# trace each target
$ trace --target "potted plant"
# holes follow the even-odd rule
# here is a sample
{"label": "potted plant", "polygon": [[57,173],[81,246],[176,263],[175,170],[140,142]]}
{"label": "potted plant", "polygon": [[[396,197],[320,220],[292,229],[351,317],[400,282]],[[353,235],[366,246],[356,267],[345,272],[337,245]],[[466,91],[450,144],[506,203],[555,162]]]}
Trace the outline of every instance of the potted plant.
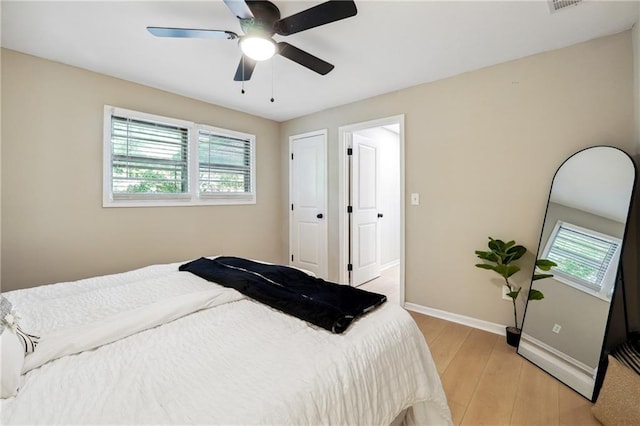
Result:
{"label": "potted plant", "polygon": [[[507,343],[512,346],[518,346],[520,338],[521,330],[518,324],[517,309],[516,300],[520,293],[522,288],[509,281],[509,278],[520,271],[520,267],[512,263],[522,257],[528,251],[523,245],[516,245],[515,241],[505,242],[501,240],[489,237],[488,247],[490,251],[475,251],[477,257],[488,262],[475,265],[476,267],[493,271],[502,277],[509,291],[507,294],[512,300],[514,317],[514,326],[510,326],[506,327],[507,337]],[[537,259],[535,266],[542,271],[549,271],[551,267],[558,265],[555,262],[544,259]],[[528,300],[540,300],[544,298],[543,292],[531,288],[528,294]],[[542,273],[534,273],[532,281],[552,277],[554,274]]]}

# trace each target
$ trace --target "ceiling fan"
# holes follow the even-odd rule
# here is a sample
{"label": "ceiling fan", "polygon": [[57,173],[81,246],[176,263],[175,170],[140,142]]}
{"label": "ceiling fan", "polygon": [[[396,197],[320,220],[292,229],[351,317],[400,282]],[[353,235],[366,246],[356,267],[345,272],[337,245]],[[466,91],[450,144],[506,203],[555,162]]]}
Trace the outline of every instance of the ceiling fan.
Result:
{"label": "ceiling fan", "polygon": [[322,75],[329,73],[335,66],[321,59],[286,42],[277,42],[272,39],[274,34],[286,36],[350,17],[357,14],[357,9],[353,0],[330,0],[285,18],[281,18],[279,8],[269,1],[245,0],[224,0],[225,4],[239,20],[244,35],[239,35],[231,31],[219,30],[158,27],[147,27],[148,31],[155,36],[162,37],[226,39],[232,40],[239,39],[239,44],[243,54],[234,77],[234,81],[246,81],[250,79],[257,62],[271,58],[276,53]]}

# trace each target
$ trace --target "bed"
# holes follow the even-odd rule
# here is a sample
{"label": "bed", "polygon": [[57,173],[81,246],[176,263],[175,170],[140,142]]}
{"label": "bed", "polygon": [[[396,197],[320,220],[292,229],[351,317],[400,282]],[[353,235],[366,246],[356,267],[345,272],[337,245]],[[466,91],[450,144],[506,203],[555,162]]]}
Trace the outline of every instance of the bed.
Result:
{"label": "bed", "polygon": [[441,383],[423,336],[406,310],[387,302],[353,322],[345,332],[337,335],[257,302],[237,292],[178,269],[182,263],[149,266],[124,273],[3,293],[20,317],[21,329],[41,337],[35,351],[25,357],[20,386],[16,396],[1,400],[1,424],[261,424],[330,425],[451,424],[451,416]]}

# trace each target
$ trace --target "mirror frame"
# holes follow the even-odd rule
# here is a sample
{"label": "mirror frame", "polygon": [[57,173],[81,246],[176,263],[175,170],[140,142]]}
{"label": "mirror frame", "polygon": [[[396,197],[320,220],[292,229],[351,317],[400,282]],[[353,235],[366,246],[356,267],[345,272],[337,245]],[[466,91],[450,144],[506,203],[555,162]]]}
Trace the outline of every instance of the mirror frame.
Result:
{"label": "mirror frame", "polygon": [[[595,402],[603,382],[606,369],[608,351],[611,347],[608,341],[614,310],[622,309],[624,316],[624,324],[625,338],[628,333],[628,323],[626,309],[625,285],[622,270],[623,254],[627,243],[629,227],[629,221],[636,192],[638,173],[638,168],[632,156],[618,147],[606,145],[595,145],[578,150],[563,161],[556,170],[551,181],[545,212],[542,222],[539,240],[535,254],[537,260],[539,258],[542,241],[554,184],[558,173],[567,162],[582,152],[595,148],[609,148],[617,150],[627,157],[633,168],[633,178],[622,238],[618,263],[615,275],[615,284],[611,298],[601,345],[598,363],[593,380],[593,393],[589,396],[584,394],[552,372],[548,371],[522,354],[518,345],[517,353],[528,361],[547,372],[559,381],[591,401]],[[522,330],[524,330],[529,301],[527,297],[522,323]],[[536,272],[535,265],[532,273],[528,294],[533,288],[533,276]],[[622,302],[615,303],[621,296]]]}

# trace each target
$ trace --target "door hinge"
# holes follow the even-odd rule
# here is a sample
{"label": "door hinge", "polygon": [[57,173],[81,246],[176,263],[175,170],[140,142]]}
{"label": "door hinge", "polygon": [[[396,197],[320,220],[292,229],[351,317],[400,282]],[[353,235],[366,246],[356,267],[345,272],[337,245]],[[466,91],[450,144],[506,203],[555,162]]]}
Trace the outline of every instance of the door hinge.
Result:
{"label": "door hinge", "polygon": [[347,213],[352,213],[353,211],[353,207],[351,206],[347,206]]}
{"label": "door hinge", "polygon": [[351,148],[347,148],[347,155],[349,156],[353,155],[353,149]]}
{"label": "door hinge", "polygon": [[291,258],[292,263],[294,260],[294,256],[292,253]]}
{"label": "door hinge", "polygon": [[291,160],[295,159],[294,158],[294,154],[292,152],[291,154]]}
{"label": "door hinge", "polygon": [[292,212],[294,209],[294,205],[292,202],[291,207]]}
{"label": "door hinge", "polygon": [[351,271],[353,270],[353,266],[350,262],[347,266],[347,271]]}

